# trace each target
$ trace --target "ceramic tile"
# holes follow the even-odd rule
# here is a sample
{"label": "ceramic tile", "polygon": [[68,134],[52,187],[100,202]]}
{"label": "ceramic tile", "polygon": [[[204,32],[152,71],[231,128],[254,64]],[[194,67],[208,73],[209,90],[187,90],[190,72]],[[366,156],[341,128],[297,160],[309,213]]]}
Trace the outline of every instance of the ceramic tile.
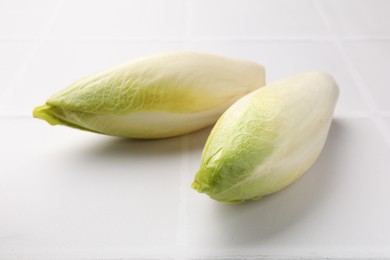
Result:
{"label": "ceramic tile", "polygon": [[238,2],[233,0],[217,0],[213,1],[201,0],[191,1],[191,34],[195,37],[220,37],[224,38],[245,37],[271,37],[280,36],[285,37],[294,36],[322,36],[328,33],[322,21],[316,13],[316,8],[313,1],[301,0],[296,1],[280,0],[263,0],[259,1],[255,0],[246,0]]}
{"label": "ceramic tile", "polygon": [[[360,253],[362,258],[373,248],[386,255],[390,253],[387,246],[390,238],[390,226],[388,220],[390,211],[387,205],[390,163],[388,159],[390,155],[389,147],[385,146],[381,137],[368,119],[334,119],[324,150],[315,164],[300,180],[283,190],[260,200],[239,205],[224,205],[210,199],[205,195],[192,192],[189,197],[188,220],[190,250],[193,254],[201,256],[250,254],[298,256],[304,257],[316,255],[327,256]],[[198,161],[201,156],[197,153],[193,155],[193,162]],[[198,163],[194,163],[192,172],[198,169]],[[195,142],[203,143],[203,138]]]}
{"label": "ceramic tile", "polygon": [[16,77],[21,65],[25,60],[31,49],[32,41],[24,41],[6,40],[2,40],[0,43],[0,75],[1,73],[0,82],[0,96],[6,91],[9,86],[10,82]]}
{"label": "ceramic tile", "polygon": [[363,42],[345,41],[344,45],[346,53],[358,75],[358,79],[362,81],[366,88],[368,88],[374,99],[376,106],[380,109],[389,112],[390,110],[390,91],[388,81],[388,77],[390,65],[390,41],[361,41]]}
{"label": "ceramic tile", "polygon": [[2,210],[0,214],[0,259],[6,259],[10,256],[39,259],[50,256],[78,259],[82,257],[103,257],[108,252],[109,257],[131,255],[132,251],[147,249],[151,253],[157,253],[153,250],[172,250],[176,242],[176,227],[180,177],[181,153],[181,138],[175,138],[153,141],[134,141],[99,135],[63,127],[52,127],[40,120],[28,119],[8,119],[0,118],[0,126],[2,133],[0,137],[0,156],[2,160],[0,180],[0,206]]}
{"label": "ceramic tile", "polygon": [[152,38],[175,38],[183,36],[185,32],[185,1],[175,0],[162,1],[154,0],[136,0],[130,1],[120,0],[110,1],[106,0],[102,1],[90,1],[86,0],[78,1],[73,0],[65,2],[56,22],[48,36],[52,38],[69,38],[74,39],[87,38],[110,39],[137,38],[141,37]]}
{"label": "ceramic tile", "polygon": [[385,129],[387,132],[387,137],[389,141],[390,139],[390,115],[388,115],[387,118],[383,118],[382,121],[383,119],[386,128]]}
{"label": "ceramic tile", "polygon": [[341,36],[380,37],[384,36],[389,37],[390,35],[389,16],[390,10],[390,2],[386,0],[358,0],[360,1],[348,0],[341,1],[335,0],[328,0],[326,1],[319,1],[320,5],[323,9],[324,13],[329,21],[333,32]]}
{"label": "ceramic tile", "polygon": [[0,2],[0,38],[11,37],[18,37],[31,39],[36,37],[43,29],[57,7],[58,1],[42,0],[33,1],[11,0],[4,0]]}

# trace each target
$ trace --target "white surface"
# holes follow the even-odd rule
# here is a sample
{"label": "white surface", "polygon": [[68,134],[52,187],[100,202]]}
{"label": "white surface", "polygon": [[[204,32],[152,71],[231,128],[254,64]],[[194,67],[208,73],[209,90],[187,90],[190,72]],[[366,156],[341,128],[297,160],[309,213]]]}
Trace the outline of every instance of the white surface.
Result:
{"label": "white surface", "polygon": [[[387,81],[390,65],[390,2],[384,0],[328,1],[252,0],[234,1],[230,0],[106,1],[20,1],[2,0],[0,6],[0,259],[117,259],[150,258],[186,259],[309,258],[390,258],[390,89]],[[327,143],[318,161],[301,179],[286,189],[261,200],[240,205],[222,205],[190,189],[210,128],[182,137],[155,141],[135,141],[97,135],[64,127],[51,127],[44,122],[30,117],[33,107],[42,103],[53,93],[81,77],[135,57],[155,52],[180,49],[199,50],[256,61],[266,66],[268,82],[303,71],[324,70],[332,74],[340,85],[341,94]]]}

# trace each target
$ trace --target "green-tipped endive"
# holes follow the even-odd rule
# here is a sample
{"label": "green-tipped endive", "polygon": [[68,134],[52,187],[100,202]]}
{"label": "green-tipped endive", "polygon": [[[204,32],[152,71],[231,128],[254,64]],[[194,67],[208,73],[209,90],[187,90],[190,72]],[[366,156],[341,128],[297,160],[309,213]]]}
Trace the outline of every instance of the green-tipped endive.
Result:
{"label": "green-tipped endive", "polygon": [[192,187],[199,192],[207,193],[212,199],[227,203],[240,203],[247,200],[258,199],[265,195],[273,193],[282,189],[296,180],[315,162],[323,147],[327,137],[339,91],[337,85],[330,75],[319,72],[301,74],[274,82],[247,95],[235,102],[220,118],[210,134],[203,152],[201,166],[195,177]]}
{"label": "green-tipped endive", "polygon": [[264,85],[264,67],[252,62],[226,58],[203,53],[183,52],[169,52],[136,59],[129,62],[77,81],[68,87],[49,98],[45,104],[34,109],[33,115],[44,120],[53,125],[64,125],[76,128],[109,135],[136,138],[161,138],[175,136],[191,132],[205,127],[216,122],[222,113],[237,100],[248,93]]}

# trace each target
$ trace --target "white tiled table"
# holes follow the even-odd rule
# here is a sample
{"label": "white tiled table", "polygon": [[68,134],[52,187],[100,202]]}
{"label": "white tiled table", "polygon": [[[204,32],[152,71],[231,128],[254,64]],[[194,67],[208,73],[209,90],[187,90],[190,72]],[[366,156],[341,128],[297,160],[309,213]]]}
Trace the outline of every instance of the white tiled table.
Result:
{"label": "white tiled table", "polygon": [[[89,0],[53,1],[49,0],[27,1],[2,0],[0,7],[0,259],[132,259],[136,258],[189,259],[286,259],[339,258],[344,259],[367,258],[390,258],[390,86],[390,1],[382,0],[330,1],[288,0],[173,0],[95,1]],[[202,149],[210,128],[183,137],[154,141],[127,140],[93,134],[63,127],[53,127],[31,117],[32,108],[44,102],[47,97],[81,77],[133,58],[155,52],[169,50],[197,50],[256,61],[267,68],[267,83],[303,71],[323,70],[332,74],[340,85],[341,94],[327,143],[318,161],[300,180],[284,190],[261,200],[240,205],[222,205],[189,188],[198,166]]]}

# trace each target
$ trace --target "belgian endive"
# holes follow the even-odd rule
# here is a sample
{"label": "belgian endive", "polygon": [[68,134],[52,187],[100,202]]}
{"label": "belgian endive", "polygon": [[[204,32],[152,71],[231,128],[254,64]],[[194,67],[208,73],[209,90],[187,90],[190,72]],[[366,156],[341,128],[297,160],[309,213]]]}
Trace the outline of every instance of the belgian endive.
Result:
{"label": "belgian endive", "polygon": [[192,187],[198,191],[206,193],[213,199],[227,203],[239,203],[247,200],[258,199],[265,195],[273,193],[282,189],[296,180],[313,164],[319,155],[325,143],[332,118],[333,111],[338,97],[338,87],[333,79],[329,75],[319,72],[301,74],[274,82],[247,95],[236,102],[223,114],[214,127],[208,139],[202,155],[201,166],[195,177]]}
{"label": "belgian endive", "polygon": [[183,52],[170,52],[158,54],[136,59],[129,62],[77,81],[68,87],[49,98],[45,104],[34,109],[33,115],[44,120],[53,125],[64,125],[76,128],[109,135],[136,138],[160,138],[176,136],[200,129],[216,122],[220,115],[232,104],[242,96],[264,85],[264,70],[262,66],[252,62],[231,59],[203,53]]}

